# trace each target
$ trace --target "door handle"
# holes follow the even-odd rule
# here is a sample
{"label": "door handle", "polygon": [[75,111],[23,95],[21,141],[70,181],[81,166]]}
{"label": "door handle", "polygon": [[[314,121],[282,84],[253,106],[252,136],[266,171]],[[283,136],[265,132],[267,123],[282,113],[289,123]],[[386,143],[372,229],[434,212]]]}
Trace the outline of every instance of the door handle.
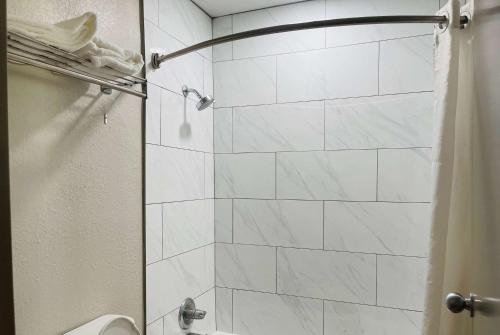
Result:
{"label": "door handle", "polygon": [[475,305],[475,295],[471,293],[468,298],[465,297],[459,293],[452,292],[447,295],[445,299],[445,303],[449,311],[453,313],[460,313],[465,310],[470,311],[470,317],[474,317]]}

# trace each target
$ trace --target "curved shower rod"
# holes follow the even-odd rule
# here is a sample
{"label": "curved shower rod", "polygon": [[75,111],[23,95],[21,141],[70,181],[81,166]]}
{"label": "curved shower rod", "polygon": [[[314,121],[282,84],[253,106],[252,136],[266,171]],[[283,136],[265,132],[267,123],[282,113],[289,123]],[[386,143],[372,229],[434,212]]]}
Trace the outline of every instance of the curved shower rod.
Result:
{"label": "curved shower rod", "polygon": [[[402,16],[381,16],[359,17],[333,19],[313,21],[301,23],[287,24],[245,31],[220,37],[202,42],[193,45],[165,55],[161,55],[156,52],[151,55],[151,66],[156,69],[160,67],[161,63],[165,61],[191,52],[211,46],[232,41],[253,37],[278,33],[319,28],[341,26],[380,24],[422,23],[430,23],[439,24],[441,28],[448,26],[448,17],[443,15],[439,16],[418,16],[404,15]],[[467,24],[469,20],[467,16],[460,16],[460,25]]]}

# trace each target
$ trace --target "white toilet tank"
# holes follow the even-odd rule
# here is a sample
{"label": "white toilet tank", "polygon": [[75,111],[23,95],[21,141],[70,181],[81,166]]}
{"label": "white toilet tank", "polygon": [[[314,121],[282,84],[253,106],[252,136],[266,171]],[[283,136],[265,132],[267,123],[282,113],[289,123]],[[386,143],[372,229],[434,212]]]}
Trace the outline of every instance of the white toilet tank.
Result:
{"label": "white toilet tank", "polygon": [[129,317],[121,315],[117,315],[107,314],[109,315],[104,315],[81,326],[66,333],[63,335],[141,335],[133,319]]}

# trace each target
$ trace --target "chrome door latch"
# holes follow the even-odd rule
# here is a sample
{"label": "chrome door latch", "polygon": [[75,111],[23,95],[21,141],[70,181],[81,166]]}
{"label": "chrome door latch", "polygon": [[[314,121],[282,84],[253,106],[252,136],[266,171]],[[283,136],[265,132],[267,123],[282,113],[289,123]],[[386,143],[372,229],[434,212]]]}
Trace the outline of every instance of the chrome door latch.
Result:
{"label": "chrome door latch", "polygon": [[469,311],[470,317],[474,317],[476,297],[472,292],[467,299],[461,294],[454,292],[452,292],[447,295],[445,299],[445,303],[449,311],[453,313],[460,313],[465,310]]}

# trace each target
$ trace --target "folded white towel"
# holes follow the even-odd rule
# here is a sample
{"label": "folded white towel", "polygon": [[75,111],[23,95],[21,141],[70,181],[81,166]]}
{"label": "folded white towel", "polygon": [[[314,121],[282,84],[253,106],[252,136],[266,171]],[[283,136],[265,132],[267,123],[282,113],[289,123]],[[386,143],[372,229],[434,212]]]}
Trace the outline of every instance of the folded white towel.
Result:
{"label": "folded white towel", "polygon": [[19,33],[36,39],[43,42],[70,52],[74,52],[79,55],[89,60],[96,67],[109,67],[132,76],[140,72],[144,64],[141,54],[130,50],[124,50],[95,36],[97,29],[97,22],[95,13],[88,12],[78,17],[52,24],[46,24],[29,21],[19,18],[8,18],[8,29],[13,32]]}
{"label": "folded white towel", "polygon": [[104,41],[98,37],[94,37],[92,41],[82,48],[76,51],[77,54],[90,60],[95,67],[109,67],[124,73],[133,75],[139,73],[144,65],[142,54],[128,50],[125,50]]}

